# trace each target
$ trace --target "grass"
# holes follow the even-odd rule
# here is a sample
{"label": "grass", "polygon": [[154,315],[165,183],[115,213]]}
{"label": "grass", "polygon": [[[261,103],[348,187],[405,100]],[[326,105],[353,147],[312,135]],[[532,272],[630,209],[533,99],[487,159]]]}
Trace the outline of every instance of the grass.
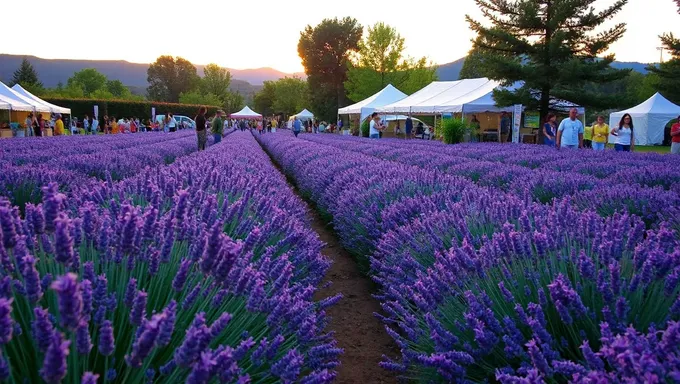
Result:
{"label": "grass", "polygon": [[666,154],[670,153],[670,146],[635,146],[635,152],[653,152],[657,153]]}

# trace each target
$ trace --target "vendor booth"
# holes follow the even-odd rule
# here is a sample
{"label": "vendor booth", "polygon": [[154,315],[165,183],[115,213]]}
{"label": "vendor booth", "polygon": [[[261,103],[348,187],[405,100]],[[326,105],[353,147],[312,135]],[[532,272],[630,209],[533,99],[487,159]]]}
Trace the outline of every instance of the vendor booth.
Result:
{"label": "vendor booth", "polygon": [[16,84],[11,88],[12,90],[28,99],[43,105],[47,107],[53,113],[66,114],[71,115],[71,109],[55,105],[43,100],[26,90],[18,84]]}
{"label": "vendor booth", "polygon": [[[617,127],[624,114],[630,114],[633,121],[634,141],[636,145],[660,145],[664,142],[665,126],[672,120],[676,119],[680,114],[680,107],[663,97],[660,93],[657,93],[642,103],[629,109],[610,114],[609,127]],[[614,137],[610,135],[609,142],[614,143]]]}
{"label": "vendor booth", "polygon": [[[7,126],[14,124],[21,127],[18,131],[18,136],[24,136],[27,128],[23,126],[26,119],[29,113],[34,112],[43,114],[45,119],[50,119],[50,110],[45,106],[21,95],[17,93],[0,81],[0,108],[6,111],[2,121],[0,121],[0,127]],[[8,128],[0,128],[0,137],[13,137],[13,131]],[[47,135],[51,135],[51,130],[46,132]]]}
{"label": "vendor booth", "polygon": [[262,115],[258,113],[255,112],[247,106],[245,106],[241,111],[234,113],[230,114],[230,118],[237,119],[262,120]]}
{"label": "vendor booth", "polygon": [[379,108],[385,105],[404,99],[407,95],[390,84],[388,84],[385,88],[370,97],[351,105],[338,109],[338,115],[353,115],[359,117],[354,122],[357,127],[368,117]]}
{"label": "vendor booth", "polygon": [[292,116],[301,120],[311,120],[314,118],[314,114],[313,114],[309,111],[306,109],[304,109],[304,110],[297,114]]}

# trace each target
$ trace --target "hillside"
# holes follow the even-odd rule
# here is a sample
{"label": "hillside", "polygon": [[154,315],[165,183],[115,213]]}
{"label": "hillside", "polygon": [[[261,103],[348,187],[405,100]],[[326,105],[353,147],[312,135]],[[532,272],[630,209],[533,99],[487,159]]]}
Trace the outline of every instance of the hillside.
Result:
{"label": "hillside", "polygon": [[[72,76],[74,72],[87,68],[94,68],[104,74],[110,79],[117,79],[127,86],[136,94],[143,94],[147,84],[147,74],[148,64],[132,63],[120,60],[114,61],[93,61],[85,60],[45,59],[32,56],[26,56],[38,73],[40,79],[46,87],[55,87],[59,82],[66,83],[67,79]],[[305,76],[301,74],[290,74],[281,72],[271,68],[252,69],[240,70],[229,69],[232,75],[232,90],[241,92],[244,96],[252,95],[261,88],[262,82],[270,80],[277,80],[286,76]],[[0,54],[0,80],[7,83],[12,77],[13,73],[19,66],[24,56]],[[204,65],[196,65],[199,76],[203,74]]]}

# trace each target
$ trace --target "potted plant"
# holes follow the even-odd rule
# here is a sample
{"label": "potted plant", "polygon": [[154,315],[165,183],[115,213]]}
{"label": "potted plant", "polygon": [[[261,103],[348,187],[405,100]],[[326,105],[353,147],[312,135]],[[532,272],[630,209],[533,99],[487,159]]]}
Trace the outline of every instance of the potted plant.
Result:
{"label": "potted plant", "polygon": [[444,143],[449,144],[454,144],[461,143],[465,136],[465,134],[469,129],[468,123],[463,120],[459,119],[450,118],[442,120],[441,129],[441,134]]}

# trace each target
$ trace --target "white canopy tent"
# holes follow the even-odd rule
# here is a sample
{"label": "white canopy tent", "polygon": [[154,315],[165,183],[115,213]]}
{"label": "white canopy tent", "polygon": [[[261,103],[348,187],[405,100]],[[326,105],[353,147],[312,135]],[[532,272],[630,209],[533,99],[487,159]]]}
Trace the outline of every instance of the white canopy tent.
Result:
{"label": "white canopy tent", "polygon": [[247,106],[245,106],[241,111],[234,113],[233,112],[230,116],[231,118],[240,119],[261,119],[262,115],[260,114],[255,112]]}
{"label": "white canopy tent", "polygon": [[[478,78],[453,81],[432,82],[424,88],[408,97],[391,104],[378,108],[378,112],[383,113],[416,114],[432,115],[448,113],[456,113],[513,112],[513,106],[503,107],[497,106],[493,96],[493,90],[503,87],[500,82],[486,78]],[[578,107],[579,113],[584,114],[584,109],[579,107],[572,103],[564,101],[559,101],[552,106],[562,109],[567,109],[571,107]],[[522,83],[517,83],[507,89],[521,88]]]}
{"label": "white canopy tent", "polygon": [[314,118],[314,114],[313,114],[309,111],[306,109],[304,109],[304,110],[293,116],[303,120],[310,120]]}
{"label": "white canopy tent", "polygon": [[2,98],[0,96],[0,110],[9,110],[11,106],[8,102],[4,102]]}
{"label": "white canopy tent", "polygon": [[15,92],[38,103],[42,104],[48,107],[52,113],[71,114],[71,109],[62,107],[55,105],[43,100],[26,90],[18,84],[17,84],[12,87]]}
{"label": "white canopy tent", "polygon": [[[0,96],[3,102],[10,104],[10,109],[18,111],[32,111],[46,113],[50,113],[50,109],[46,106],[22,95],[7,87],[4,83],[0,82]],[[27,105],[29,107],[27,110]]]}
{"label": "white canopy tent", "polygon": [[[662,144],[664,139],[665,127],[670,120],[677,118],[680,114],[680,107],[663,97],[660,93],[657,93],[642,103],[632,108],[610,114],[609,124],[611,128],[618,125],[623,115],[627,113],[631,115],[633,121],[634,133],[634,141],[636,145],[649,145]],[[610,135],[609,141],[614,142],[615,137]]]}
{"label": "white canopy tent", "polygon": [[374,112],[379,108],[391,103],[394,103],[407,97],[408,96],[389,83],[385,88],[370,97],[351,105],[338,110],[338,115],[350,115],[357,114],[361,115],[360,121],[362,121]]}

